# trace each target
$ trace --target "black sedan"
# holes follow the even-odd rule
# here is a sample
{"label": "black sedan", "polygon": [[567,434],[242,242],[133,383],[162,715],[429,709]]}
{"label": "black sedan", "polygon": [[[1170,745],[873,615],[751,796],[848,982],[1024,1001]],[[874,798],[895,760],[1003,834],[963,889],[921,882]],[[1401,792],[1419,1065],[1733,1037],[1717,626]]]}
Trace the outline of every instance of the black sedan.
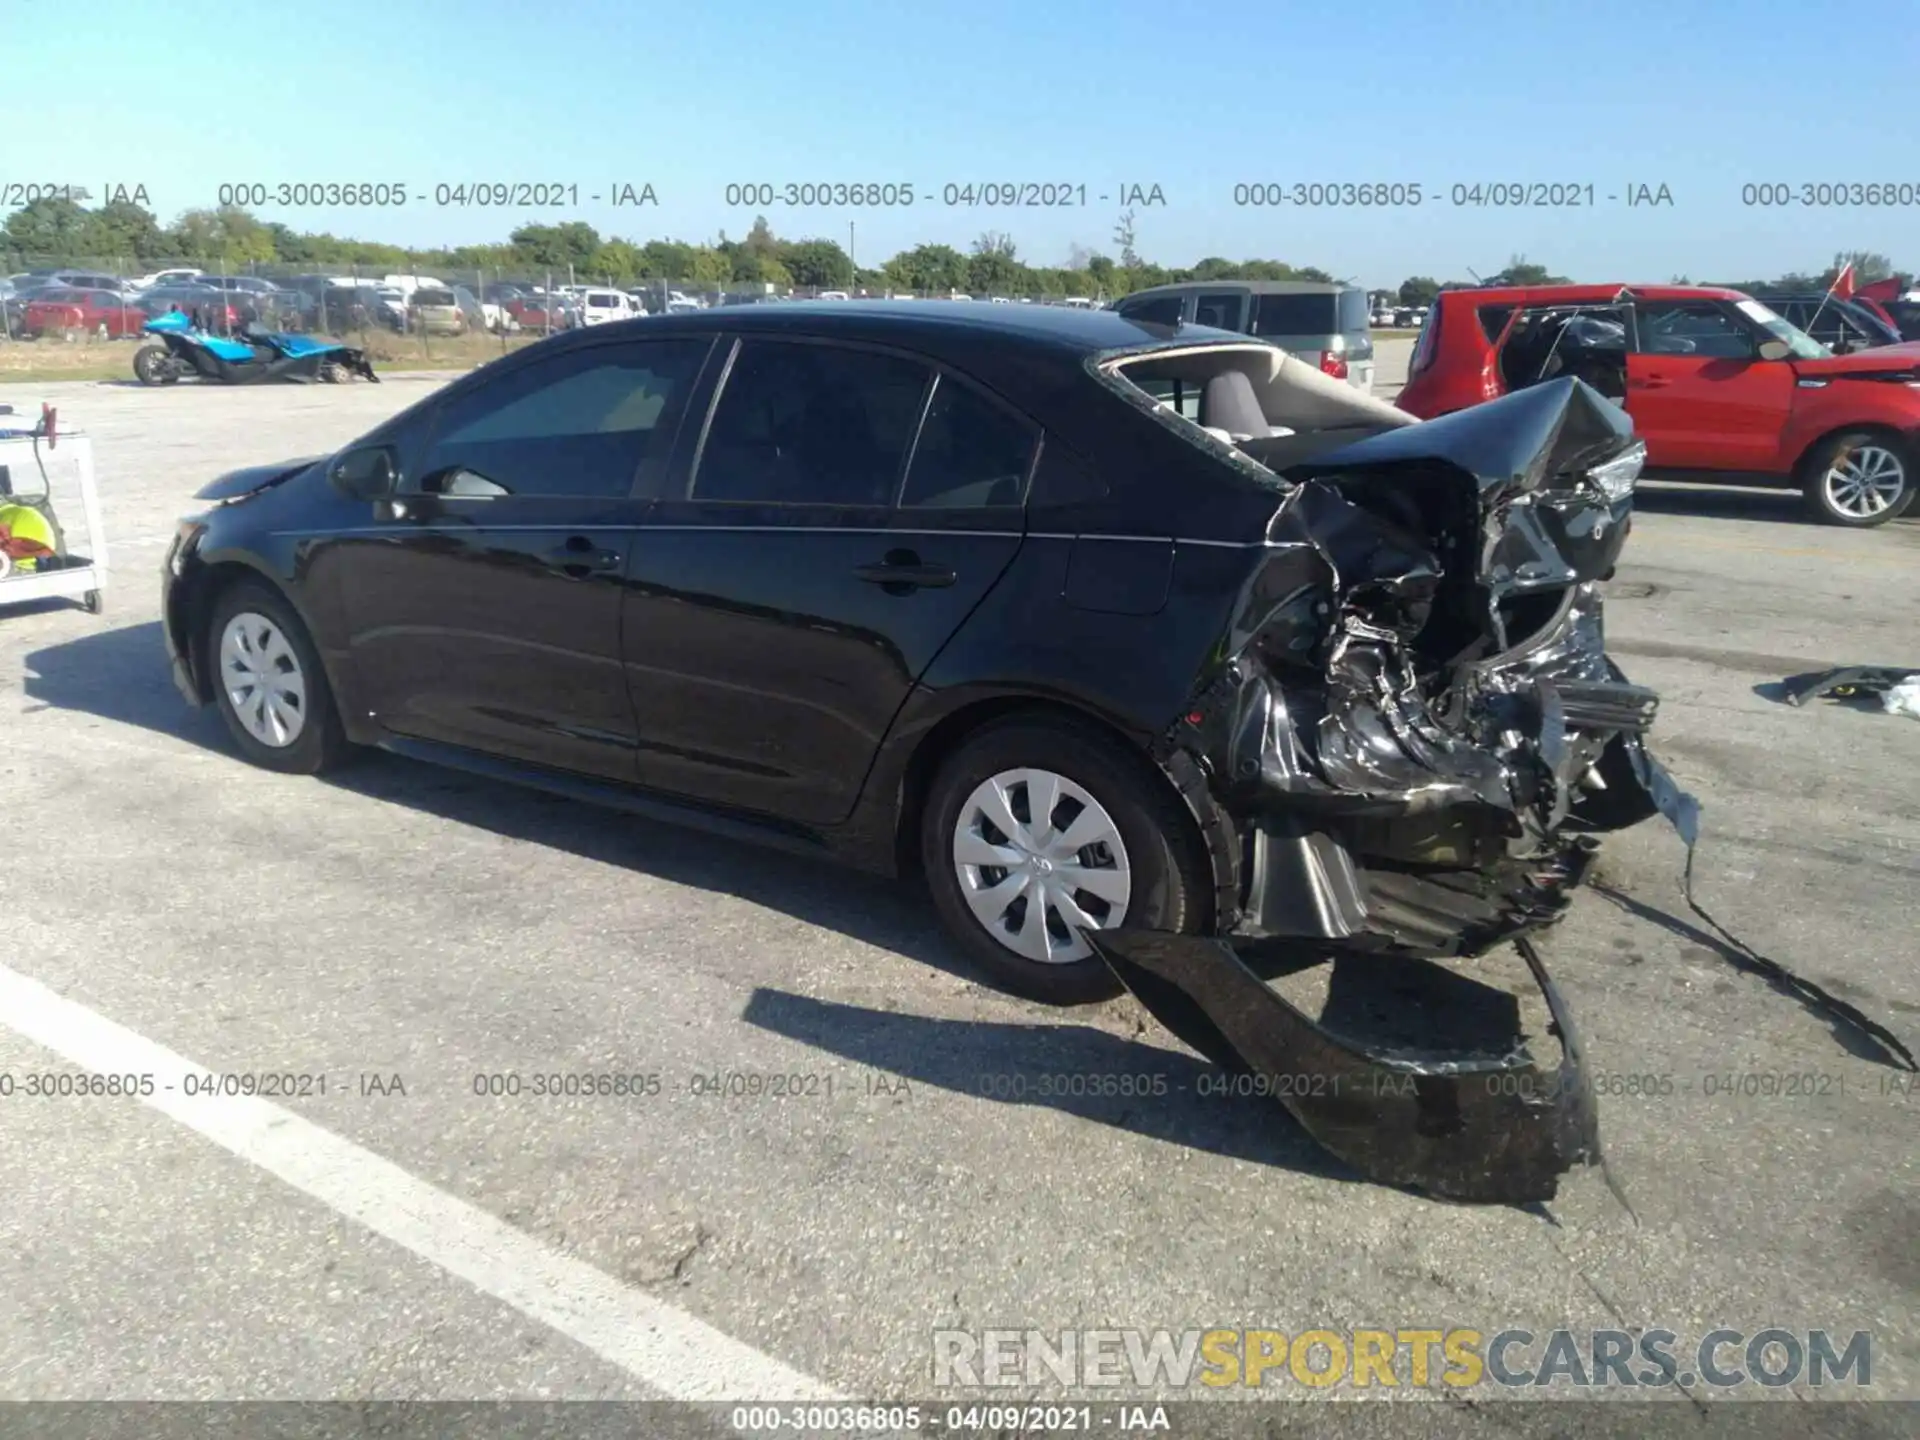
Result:
{"label": "black sedan", "polygon": [[[1227,1066],[1302,1079],[1276,1094],[1325,1142],[1374,1174],[1469,1198],[1539,1197],[1598,1147],[1589,1091],[1525,1054],[1458,1056],[1442,1032],[1382,1053],[1286,1004],[1249,966],[1262,945],[1420,963],[1480,952],[1558,917],[1597,842],[1590,833],[1688,809],[1643,744],[1657,699],[1623,679],[1601,649],[1598,589],[1624,539],[1641,452],[1621,411],[1569,378],[1425,424],[1251,338],[1059,308],[860,303],[749,307],[612,324],[549,339],[462,378],[331,457],[237,471],[203,488],[165,563],[164,627],[176,681],[191,703],[217,705],[240,752],[274,771],[319,773],[366,745],[893,873],[918,870],[955,941],[1004,986],[1052,1003],[1090,1002],[1127,986],[1180,1037]],[[1564,1068],[1579,1064],[1556,991],[1534,965],[1565,1039]]]}

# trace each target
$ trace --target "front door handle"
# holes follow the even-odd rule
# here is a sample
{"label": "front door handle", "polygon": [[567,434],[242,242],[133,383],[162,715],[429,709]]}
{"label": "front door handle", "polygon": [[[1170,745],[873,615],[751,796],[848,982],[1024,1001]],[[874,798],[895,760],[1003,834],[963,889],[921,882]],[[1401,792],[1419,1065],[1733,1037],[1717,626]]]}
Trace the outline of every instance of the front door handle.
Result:
{"label": "front door handle", "polygon": [[1656,375],[1648,375],[1634,382],[1635,387],[1645,389],[1663,388],[1671,384],[1666,378]]}
{"label": "front door handle", "polygon": [[620,553],[599,548],[591,538],[583,535],[573,535],[550,553],[550,559],[562,572],[573,578],[585,578],[592,574],[620,569],[624,560]]}
{"label": "front door handle", "polygon": [[915,552],[903,550],[889,551],[882,562],[855,567],[854,575],[862,581],[881,585],[891,593],[905,593],[918,588],[942,588],[952,586],[957,580],[956,572],[944,566],[922,563]]}

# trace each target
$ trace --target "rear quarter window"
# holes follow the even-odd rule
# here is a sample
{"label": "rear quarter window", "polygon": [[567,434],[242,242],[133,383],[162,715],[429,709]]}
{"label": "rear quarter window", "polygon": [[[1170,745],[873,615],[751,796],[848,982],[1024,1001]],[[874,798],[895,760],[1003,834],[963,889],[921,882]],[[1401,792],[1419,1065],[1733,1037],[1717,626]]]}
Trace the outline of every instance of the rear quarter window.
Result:
{"label": "rear quarter window", "polygon": [[[1510,305],[1486,305],[1478,308],[1476,313],[1482,333],[1490,344],[1498,341],[1515,308]],[[1429,325],[1437,321],[1441,312],[1437,305],[1429,315]]]}

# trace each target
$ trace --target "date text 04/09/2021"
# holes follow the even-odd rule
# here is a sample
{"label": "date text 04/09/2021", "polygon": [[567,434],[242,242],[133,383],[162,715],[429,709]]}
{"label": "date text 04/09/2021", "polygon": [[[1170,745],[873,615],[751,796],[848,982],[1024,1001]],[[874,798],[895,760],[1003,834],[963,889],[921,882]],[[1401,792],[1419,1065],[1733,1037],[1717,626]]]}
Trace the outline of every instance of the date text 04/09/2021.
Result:
{"label": "date text 04/09/2021", "polygon": [[655,185],[645,181],[612,180],[584,186],[575,181],[511,181],[475,180],[424,185],[388,180],[235,181],[219,185],[215,202],[223,207],[398,209],[416,204],[443,208],[551,209],[576,207],[585,202],[624,208],[658,207],[660,200]]}
{"label": "date text 04/09/2021", "polygon": [[1602,185],[1592,181],[1474,181],[1440,185],[1407,181],[1303,181],[1261,180],[1236,183],[1231,192],[1231,204],[1243,208],[1372,209],[1435,206],[1461,208],[1591,209],[1603,204],[1666,208],[1676,203],[1670,187],[1662,182],[1633,182]]}
{"label": "date text 04/09/2021", "polygon": [[1090,183],[1071,179],[1051,180],[990,180],[929,185],[902,181],[769,181],[728,183],[722,188],[722,203],[729,208],[762,208],[903,209],[920,205],[941,208],[1083,208],[1091,204],[1116,203],[1124,207],[1163,208],[1169,203],[1164,185],[1148,182]]}
{"label": "date text 04/09/2021", "polygon": [[732,1407],[729,1427],[741,1434],[798,1435],[904,1433],[984,1434],[1002,1436],[1009,1433],[1058,1434],[1126,1432],[1171,1432],[1174,1428],[1165,1405],[1132,1403],[1094,1405],[1010,1403],[968,1403],[945,1405],[865,1403],[818,1405],[743,1404]]}

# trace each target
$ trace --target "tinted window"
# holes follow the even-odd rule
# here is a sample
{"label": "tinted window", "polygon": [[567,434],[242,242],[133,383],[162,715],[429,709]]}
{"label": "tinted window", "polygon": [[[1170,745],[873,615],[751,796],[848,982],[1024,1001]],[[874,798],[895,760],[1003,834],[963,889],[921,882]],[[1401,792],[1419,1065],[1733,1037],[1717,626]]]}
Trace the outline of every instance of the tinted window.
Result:
{"label": "tinted window", "polygon": [[900,503],[904,507],[974,508],[1021,505],[1036,438],[1034,427],[964,384],[944,376],[937,382],[913,455]]}
{"label": "tinted window", "polygon": [[718,401],[701,454],[692,494],[700,499],[778,504],[890,505],[931,373],[922,364],[892,356],[820,345],[751,340],[742,344]]}
{"label": "tinted window", "polygon": [[[688,341],[601,347],[556,356],[502,376],[449,403],[440,418],[438,436],[423,471],[424,488],[471,494],[498,492],[471,481],[473,475],[512,495],[618,498],[629,494],[641,463],[663,464],[668,436],[661,422],[695,377],[707,345]],[[455,469],[471,475],[450,486],[443,477]]]}
{"label": "tinted window", "polygon": [[1640,349],[1647,354],[1691,354],[1713,358],[1754,358],[1758,346],[1752,332],[1735,316],[1710,301],[1644,304],[1640,313]]}
{"label": "tinted window", "polygon": [[1339,297],[1339,329],[1344,332],[1365,331],[1370,327],[1370,313],[1365,292],[1357,289],[1342,291]]}
{"label": "tinted window", "polygon": [[1196,299],[1195,324],[1230,330],[1240,329],[1242,296],[1236,294],[1202,294]]}
{"label": "tinted window", "polygon": [[1258,336],[1329,335],[1341,330],[1335,294],[1304,294],[1265,294],[1255,297],[1252,333]]}
{"label": "tinted window", "polygon": [[1185,298],[1180,293],[1122,302],[1117,309],[1124,318],[1138,323],[1171,326],[1179,325],[1182,319]]}
{"label": "tinted window", "polygon": [[442,290],[423,290],[415,291],[415,304],[425,307],[447,307],[457,304],[453,293]]}

